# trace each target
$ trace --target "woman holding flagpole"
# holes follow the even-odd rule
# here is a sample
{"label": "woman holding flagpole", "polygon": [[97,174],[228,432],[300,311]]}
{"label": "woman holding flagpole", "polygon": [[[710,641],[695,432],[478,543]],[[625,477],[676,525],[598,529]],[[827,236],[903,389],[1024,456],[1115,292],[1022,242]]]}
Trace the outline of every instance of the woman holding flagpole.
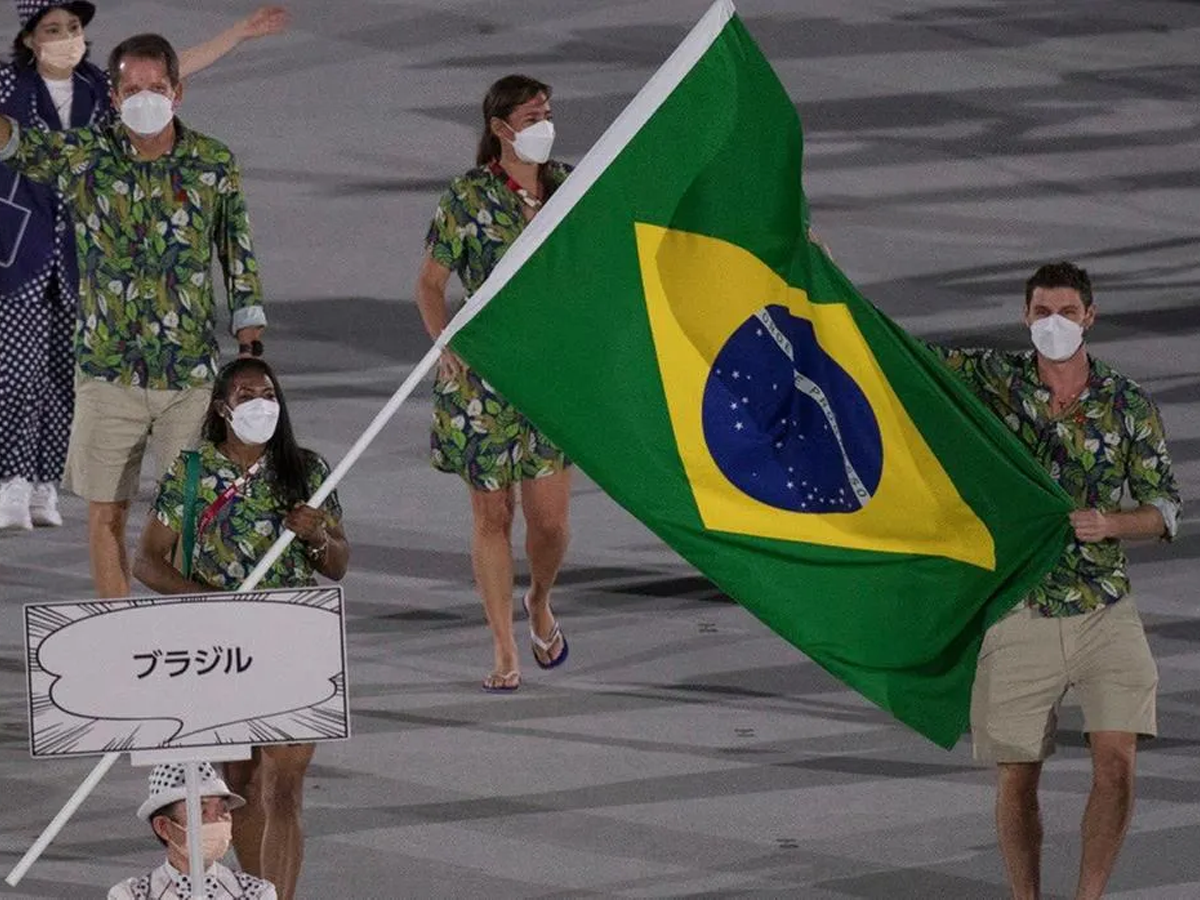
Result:
{"label": "woman holding flagpole", "polygon": [[[258,357],[243,357],[226,364],[216,378],[198,450],[184,451],[160,483],[157,498],[142,535],[134,574],[144,585],[162,594],[235,591],[286,528],[297,536],[259,585],[265,588],[315,585],[317,574],[339,581],[347,571],[350,549],[341,523],[342,511],[335,492],[318,511],[305,503],[329,476],[330,468],[320,456],[297,445],[281,387],[272,369]],[[303,856],[301,817],[304,778],[316,745],[301,743],[254,747],[250,761],[225,764],[226,780],[248,803],[233,815],[233,843],[243,870],[274,884],[282,900],[293,899]],[[172,562],[177,544],[182,546],[183,572],[176,569]]]}
{"label": "woman holding flagpole", "polygon": [[[511,536],[519,485],[531,582],[522,602],[529,615],[533,660],[544,670],[564,664],[570,648],[550,606],[550,595],[568,546],[569,460],[538,429],[448,348],[442,355],[435,380],[432,461],[436,470],[458,474],[467,483],[473,516],[472,559],[475,578],[493,638],[493,671],[482,681],[485,692],[512,692],[520,687],[520,670],[513,630],[514,565]],[[457,274],[469,296],[478,289],[510,246],[570,172],[568,165],[549,159],[554,137],[549,86],[526,76],[512,74],[492,84],[483,102],[483,128],[474,168],[454,180],[440,199],[429,233],[415,293],[426,331],[436,340],[450,320],[445,290],[451,274]]]}
{"label": "woman holding flagpole", "polygon": [[[79,286],[74,229],[65,207],[53,189],[34,184],[0,164],[0,423],[0,530],[62,525],[56,485],[63,475],[74,402],[75,355],[73,349]],[[0,113],[14,119],[22,128],[55,131],[103,124],[114,115],[107,72],[89,62],[84,30],[97,11],[91,0],[15,0],[21,29],[12,43],[12,61],[0,65]],[[245,40],[279,32],[286,26],[287,14],[282,7],[264,7],[213,38],[180,54],[181,74],[188,75],[206,68]]]}

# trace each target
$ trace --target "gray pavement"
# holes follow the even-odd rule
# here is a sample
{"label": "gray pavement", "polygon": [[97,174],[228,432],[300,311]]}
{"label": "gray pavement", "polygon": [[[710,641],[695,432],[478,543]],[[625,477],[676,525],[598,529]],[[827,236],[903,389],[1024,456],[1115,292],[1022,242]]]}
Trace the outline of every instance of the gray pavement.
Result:
{"label": "gray pavement", "polygon": [[[526,663],[520,694],[493,698],[477,690],[491,653],[469,572],[465,490],[426,466],[428,402],[422,390],[379,439],[341,489],[354,556],[347,588],[354,738],[319,749],[306,797],[308,852],[300,895],[312,899],[606,897],[1000,898],[1006,895],[991,823],[992,775],[971,763],[968,743],[945,753],[891,722],[721,596],[581,476],[574,491],[572,548],[555,604],[573,646],[570,664],[550,674]],[[1189,511],[1177,542],[1135,550],[1134,587],[1161,667],[1160,737],[1141,754],[1138,811],[1111,889],[1117,899],[1172,900],[1200,897],[1200,620],[1195,609],[1200,471],[1200,177],[1200,3],[1159,0],[955,0],[745,0],[740,11],[793,96],[807,129],[807,184],[816,229],[863,291],[913,332],[961,343],[1021,344],[1019,285],[1040,261],[1070,256],[1093,271],[1100,313],[1093,349],[1150,388],[1161,403]],[[424,230],[440,186],[471,162],[481,93],[494,77],[521,69],[553,84],[562,157],[579,157],[702,13],[705,2],[297,0],[291,34],[247,47],[188,86],[184,118],[235,147],[244,168],[271,307],[270,355],[282,371],[300,436],[336,460],[428,346],[410,298]],[[67,500],[65,528],[0,538],[0,867],[6,872],[91,766],[88,761],[32,762],[27,755],[20,603],[90,595],[82,504]],[[5,899],[88,897],[155,862],[153,841],[133,817],[146,774],[121,761],[22,885]],[[1044,781],[1046,896],[1071,896],[1090,769],[1073,710]],[[152,26],[185,45],[227,24],[254,4],[219,0],[196,4],[105,0],[89,35],[103,53],[126,34]]]}

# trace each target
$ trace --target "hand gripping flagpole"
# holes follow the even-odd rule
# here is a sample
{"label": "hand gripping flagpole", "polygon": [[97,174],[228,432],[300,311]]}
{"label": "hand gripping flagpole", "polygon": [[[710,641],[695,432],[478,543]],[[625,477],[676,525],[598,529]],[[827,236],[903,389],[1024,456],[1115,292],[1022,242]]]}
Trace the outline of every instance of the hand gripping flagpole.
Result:
{"label": "hand gripping flagpole", "polygon": [[[424,356],[324,482],[306,504],[316,510],[320,507],[412,393],[415,388],[436,363],[442,351],[457,329],[448,327]],[[15,887],[119,758],[120,753],[108,753],[103,756],[67,802],[5,879],[8,885]],[[239,587],[236,593],[245,593],[255,589],[297,535],[286,529]],[[477,311],[464,308],[456,318],[469,318]]]}
{"label": "hand gripping flagpole", "polygon": [[[318,510],[340,482],[408,398],[417,385],[434,366],[451,335],[449,328],[438,339],[377,415],[306,504]],[[261,559],[240,588],[239,593],[251,590],[260,582],[296,536],[291,530],[285,530],[275,543]]]}

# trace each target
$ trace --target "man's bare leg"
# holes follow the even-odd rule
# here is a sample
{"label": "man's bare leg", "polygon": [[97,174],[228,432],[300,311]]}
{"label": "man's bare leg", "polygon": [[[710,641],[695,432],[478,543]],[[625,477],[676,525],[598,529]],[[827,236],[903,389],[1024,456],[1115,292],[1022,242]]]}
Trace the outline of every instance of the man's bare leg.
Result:
{"label": "man's bare leg", "polygon": [[101,598],[121,598],[129,595],[131,574],[126,544],[126,527],[129,509],[129,501],[102,502],[90,501],[88,522],[90,560],[94,586],[97,596]]}
{"label": "man's bare leg", "polygon": [[1132,817],[1134,802],[1134,789],[1136,754],[1136,734],[1109,731],[1089,733],[1093,765],[1093,783],[1082,822],[1082,849],[1079,882],[1075,900],[1095,900],[1101,898],[1116,861]]}
{"label": "man's bare leg", "polygon": [[1043,832],[1038,801],[1038,785],[1042,766],[1040,762],[1027,763],[999,763],[996,811],[997,833],[1002,854],[1006,867],[1013,900],[1040,900],[1040,860]]}

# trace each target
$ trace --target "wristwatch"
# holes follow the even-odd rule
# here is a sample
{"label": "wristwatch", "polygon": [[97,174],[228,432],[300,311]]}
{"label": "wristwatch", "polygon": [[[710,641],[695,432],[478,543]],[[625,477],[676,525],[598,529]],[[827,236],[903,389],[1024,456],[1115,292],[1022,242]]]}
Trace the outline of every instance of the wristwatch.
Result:
{"label": "wristwatch", "polygon": [[263,355],[264,349],[262,341],[256,339],[248,343],[239,343],[238,348],[239,354],[248,354],[258,358]]}

